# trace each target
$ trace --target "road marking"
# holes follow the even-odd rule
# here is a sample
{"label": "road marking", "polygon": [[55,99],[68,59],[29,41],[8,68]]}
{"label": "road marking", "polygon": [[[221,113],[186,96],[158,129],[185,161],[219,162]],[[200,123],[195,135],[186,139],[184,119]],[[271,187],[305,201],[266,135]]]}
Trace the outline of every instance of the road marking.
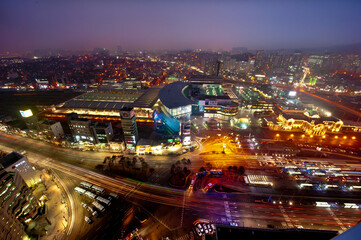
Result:
{"label": "road marking", "polygon": [[330,214],[340,227],[343,231],[346,231],[347,229],[340,220],[331,209],[328,209],[328,210]]}
{"label": "road marking", "polygon": [[294,226],[286,211],[282,205],[279,205],[280,210],[287,223],[287,224],[290,228],[294,228]]}
{"label": "road marking", "polygon": [[125,196],[124,194],[124,199],[126,199],[130,197],[132,196],[130,195],[133,195],[136,190],[144,183],[140,182],[135,186],[134,185],[134,189],[133,187]]}

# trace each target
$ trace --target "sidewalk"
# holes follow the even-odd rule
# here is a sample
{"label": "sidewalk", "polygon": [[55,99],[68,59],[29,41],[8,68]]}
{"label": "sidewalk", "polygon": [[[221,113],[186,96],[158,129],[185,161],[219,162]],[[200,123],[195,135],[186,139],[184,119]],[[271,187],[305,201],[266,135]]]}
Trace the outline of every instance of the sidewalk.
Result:
{"label": "sidewalk", "polygon": [[41,228],[44,228],[43,233],[47,234],[43,236],[39,239],[64,239],[68,222],[68,206],[65,200],[66,193],[61,190],[57,185],[49,174],[44,170],[42,170],[42,176],[43,182],[37,186],[33,193],[37,199],[38,199],[45,194],[47,201],[45,202],[46,210],[45,214],[36,220],[37,224],[36,230],[41,231]]}

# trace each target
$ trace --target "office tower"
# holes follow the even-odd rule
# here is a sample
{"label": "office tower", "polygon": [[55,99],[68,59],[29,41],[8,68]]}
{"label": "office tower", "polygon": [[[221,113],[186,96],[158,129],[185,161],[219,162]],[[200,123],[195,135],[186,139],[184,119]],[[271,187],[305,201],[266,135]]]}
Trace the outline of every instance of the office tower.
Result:
{"label": "office tower", "polygon": [[134,109],[131,107],[125,107],[120,110],[121,120],[124,136],[125,144],[127,148],[127,149],[134,150],[139,137],[138,136],[138,132],[135,114],[134,113]]}
{"label": "office tower", "polygon": [[0,159],[0,169],[4,169],[6,172],[13,173],[18,173],[26,184],[30,187],[36,184],[40,181],[40,176],[36,173],[28,160],[26,156],[23,155],[16,152],[13,152],[6,155]]}
{"label": "office tower", "polygon": [[25,226],[27,222],[36,217],[37,213],[37,205],[35,197],[32,194],[32,192],[25,183],[21,176],[18,172],[8,172],[4,169],[0,169],[0,201],[2,204],[0,210],[0,239],[5,239],[10,240],[21,239],[27,236],[25,232]]}

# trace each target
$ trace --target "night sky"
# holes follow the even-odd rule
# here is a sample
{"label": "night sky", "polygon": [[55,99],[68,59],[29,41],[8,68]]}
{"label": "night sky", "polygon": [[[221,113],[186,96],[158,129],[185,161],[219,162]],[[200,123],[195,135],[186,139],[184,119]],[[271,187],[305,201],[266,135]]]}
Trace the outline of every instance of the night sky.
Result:
{"label": "night sky", "polygon": [[119,44],[125,49],[182,49],[187,48],[218,49],[229,49],[233,47],[247,47],[251,49],[298,48],[309,47],[323,47],[350,43],[361,42],[361,1],[305,0],[300,1],[244,0],[216,0],[178,0],[134,0],[130,1],[114,0],[83,1],[79,0],[0,0],[0,52],[9,51],[22,51],[43,48],[90,49],[97,47],[115,48]]}

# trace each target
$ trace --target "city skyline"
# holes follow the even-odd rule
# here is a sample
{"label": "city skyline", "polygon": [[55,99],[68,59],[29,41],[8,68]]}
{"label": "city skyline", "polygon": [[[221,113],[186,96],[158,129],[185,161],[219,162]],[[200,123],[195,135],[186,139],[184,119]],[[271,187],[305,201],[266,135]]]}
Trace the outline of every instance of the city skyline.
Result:
{"label": "city skyline", "polygon": [[0,52],[12,51],[17,52],[48,48],[57,49],[83,50],[98,47],[113,48],[119,45],[126,49],[197,49],[228,50],[234,47],[246,47],[250,49],[310,48],[325,47],[357,43],[361,41],[361,35],[356,26],[361,20],[359,13],[361,3],[357,1],[351,1],[347,4],[337,1],[302,2],[276,1],[269,2],[263,1],[254,2],[246,1],[230,1],[219,3],[215,1],[201,1],[194,3],[187,1],[180,3],[164,1],[138,2],[125,1],[121,3],[110,1],[104,3],[79,1],[73,2],[49,2],[39,1],[32,3],[23,1],[1,2],[1,20],[0,31],[3,37],[0,41]]}

